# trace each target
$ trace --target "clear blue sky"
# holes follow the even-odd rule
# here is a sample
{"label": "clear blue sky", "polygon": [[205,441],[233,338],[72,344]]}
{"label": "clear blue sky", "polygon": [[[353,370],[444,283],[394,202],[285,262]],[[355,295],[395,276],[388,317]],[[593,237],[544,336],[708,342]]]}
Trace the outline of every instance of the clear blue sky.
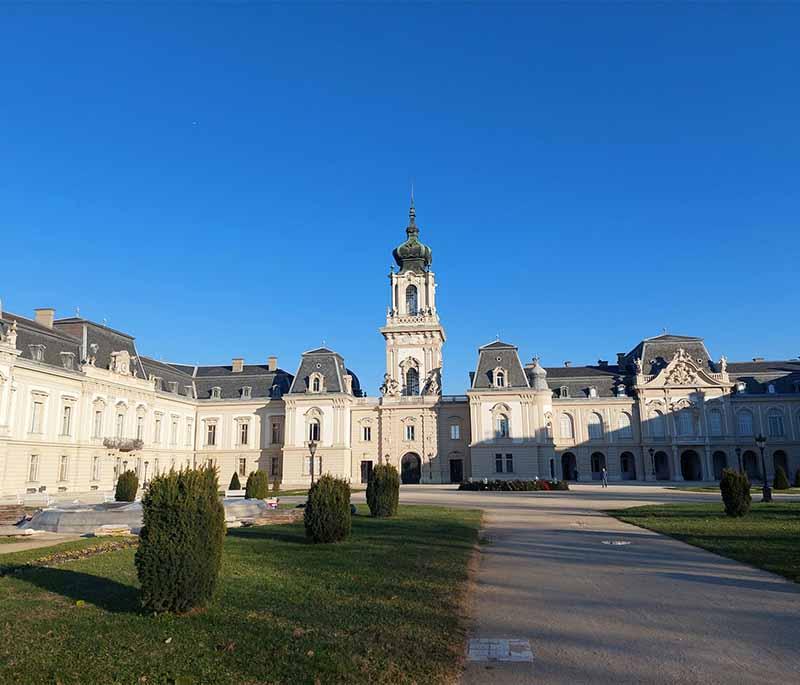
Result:
{"label": "clear blue sky", "polygon": [[409,182],[414,178],[421,237],[433,250],[440,311],[446,330],[445,391],[463,392],[479,346],[500,336],[518,345],[524,361],[538,352],[546,365],[595,363],[662,331],[705,336],[712,356],[785,358],[798,356],[798,208],[800,204],[800,5],[762,4],[353,5],[42,5],[0,5],[0,294],[7,309],[27,315],[37,306],[56,306],[58,315],[82,314],[134,334],[141,353],[188,363],[221,363],[237,355],[258,363],[273,353],[293,373],[301,352],[323,342],[341,352],[372,395],[377,391],[384,365],[382,337],[391,249],[405,238]]}

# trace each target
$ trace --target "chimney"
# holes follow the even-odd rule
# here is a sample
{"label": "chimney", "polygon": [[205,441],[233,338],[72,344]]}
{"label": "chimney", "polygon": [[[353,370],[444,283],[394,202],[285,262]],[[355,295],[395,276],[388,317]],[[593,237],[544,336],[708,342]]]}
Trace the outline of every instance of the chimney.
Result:
{"label": "chimney", "polygon": [[597,363],[600,368],[607,368],[609,364],[610,363],[606,360],[598,360],[598,362]]}
{"label": "chimney", "polygon": [[241,373],[243,370],[244,362],[244,358],[232,358],[232,373]]}
{"label": "chimney", "polygon": [[276,356],[268,356],[267,366],[268,370],[272,372],[276,371],[278,367],[278,360]]}
{"label": "chimney", "polygon": [[565,361],[564,364],[565,367],[571,367],[572,362],[570,361]]}
{"label": "chimney", "polygon": [[34,310],[36,323],[45,327],[52,329],[54,324],[55,312],[55,308],[39,308]]}
{"label": "chimney", "polygon": [[617,358],[617,365],[621,367],[623,366],[624,360],[626,353],[622,352],[619,352],[616,354]]}

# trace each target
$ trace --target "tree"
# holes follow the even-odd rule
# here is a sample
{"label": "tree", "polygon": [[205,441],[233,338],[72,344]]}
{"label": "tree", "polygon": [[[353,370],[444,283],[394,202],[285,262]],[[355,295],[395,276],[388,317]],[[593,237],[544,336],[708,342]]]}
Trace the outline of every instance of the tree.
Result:
{"label": "tree", "polygon": [[234,472],[229,485],[228,490],[240,490],[241,486],[239,478],[237,472]]}
{"label": "tree", "polygon": [[720,481],[720,489],[725,508],[726,515],[733,517],[741,517],[747,514],[751,505],[750,482],[746,474],[741,473],[736,470],[727,468],[723,470],[722,477]]}
{"label": "tree", "polygon": [[391,517],[395,515],[398,507],[400,479],[397,469],[389,464],[380,464],[374,467],[367,487],[366,498],[372,517]]}
{"label": "tree", "polygon": [[777,466],[773,483],[773,488],[776,490],[784,490],[789,489],[790,485],[787,475],[783,468],[781,466]]}
{"label": "tree", "polygon": [[192,608],[205,606],[212,596],[216,586],[221,564],[223,543],[226,532],[224,508],[218,495],[218,482],[216,470],[211,465],[195,469],[173,471],[153,478],[143,499],[143,525],[135,558],[137,573],[141,586],[141,604],[147,611],[184,613]]}
{"label": "tree", "polygon": [[115,500],[119,502],[132,502],[135,500],[139,484],[139,480],[135,472],[131,470],[127,470],[120,475],[117,481],[115,492]]}
{"label": "tree", "polygon": [[327,543],[340,541],[348,537],[351,530],[350,487],[347,481],[326,474],[320,477],[310,488],[304,514],[304,523],[307,536],[317,543]]}
{"label": "tree", "polygon": [[269,486],[267,474],[261,470],[257,470],[250,473],[247,479],[245,497],[248,499],[266,499],[269,495]]}

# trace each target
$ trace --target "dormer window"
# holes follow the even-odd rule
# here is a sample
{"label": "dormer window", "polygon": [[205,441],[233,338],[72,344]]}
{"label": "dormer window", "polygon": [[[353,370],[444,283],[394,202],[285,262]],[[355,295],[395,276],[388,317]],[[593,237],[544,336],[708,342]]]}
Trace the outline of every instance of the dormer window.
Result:
{"label": "dormer window", "polygon": [[244,399],[251,399],[252,395],[252,387],[250,386],[244,386],[241,390],[241,398]]}
{"label": "dormer window", "polygon": [[315,377],[313,380],[312,386],[312,390],[315,392],[320,392],[321,388],[321,383],[319,378]]}
{"label": "dormer window", "polygon": [[597,398],[597,388],[594,386],[590,386],[588,389],[588,394],[589,398]]}
{"label": "dormer window", "polygon": [[188,397],[194,397],[194,387],[191,385],[185,385],[184,388],[184,394]]}
{"label": "dormer window", "polygon": [[774,384],[770,383],[769,385],[768,383],[767,392],[770,394],[774,394],[776,393],[776,389]]}
{"label": "dormer window", "polygon": [[170,381],[169,384],[169,388],[171,393],[177,394],[178,392],[178,382],[176,381]]}
{"label": "dormer window", "polygon": [[221,399],[221,388],[217,386],[211,388],[211,399]]}
{"label": "dormer window", "polygon": [[497,388],[505,388],[507,384],[507,378],[505,370],[499,367],[497,367],[493,372],[494,386]]}
{"label": "dormer window", "polygon": [[736,385],[737,393],[742,393],[742,394],[746,393],[746,383],[743,381],[738,381]]}
{"label": "dormer window", "polygon": [[318,372],[313,372],[309,378],[309,390],[313,393],[317,393],[324,392],[325,388],[324,377],[322,373]]}
{"label": "dormer window", "polygon": [[564,398],[568,398],[569,396],[569,390],[568,386],[561,386],[559,392],[559,397]]}
{"label": "dormer window", "polygon": [[29,348],[32,360],[42,362],[40,361],[44,361],[44,353],[46,346],[42,344],[31,344]]}
{"label": "dormer window", "polygon": [[75,354],[72,352],[61,352],[60,354],[63,368],[67,370],[74,370],[74,364]]}

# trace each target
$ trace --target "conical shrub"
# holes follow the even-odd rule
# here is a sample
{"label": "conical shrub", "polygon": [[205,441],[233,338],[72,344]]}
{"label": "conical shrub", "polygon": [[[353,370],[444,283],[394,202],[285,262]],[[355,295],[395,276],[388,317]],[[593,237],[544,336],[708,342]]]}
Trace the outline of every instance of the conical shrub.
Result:
{"label": "conical shrub", "polygon": [[238,474],[237,472],[234,472],[229,485],[228,490],[240,490],[241,486]]}
{"label": "conical shrub", "polygon": [[261,470],[257,470],[250,473],[246,485],[245,497],[248,499],[266,499],[269,495],[269,487],[268,478],[266,472]]}
{"label": "conical shrub", "polygon": [[777,466],[773,483],[773,488],[776,490],[785,490],[789,489],[790,485],[788,478],[785,471],[781,466]]}
{"label": "conical shrub", "polygon": [[318,543],[328,543],[340,541],[348,537],[351,531],[350,487],[347,481],[328,475],[323,475],[310,488],[304,514],[304,523],[307,537]]}
{"label": "conical shrub", "polygon": [[741,473],[735,469],[723,469],[722,477],[720,481],[720,489],[725,508],[726,515],[733,517],[741,517],[747,514],[751,505],[750,482],[746,474]]}
{"label": "conical shrub", "polygon": [[389,464],[379,464],[373,469],[371,478],[367,485],[366,498],[372,517],[393,517],[397,512],[399,497],[400,478],[396,468]]}
{"label": "conical shrub", "polygon": [[115,491],[115,500],[119,502],[132,502],[135,500],[139,484],[139,479],[134,471],[129,470],[122,473],[118,478]]}
{"label": "conical shrub", "polygon": [[147,611],[184,613],[192,608],[205,606],[211,598],[216,586],[221,564],[223,542],[226,532],[224,508],[218,495],[218,481],[216,471],[212,466],[170,472],[153,478],[143,499],[143,526],[135,559],[137,573],[141,586],[141,604]]}

